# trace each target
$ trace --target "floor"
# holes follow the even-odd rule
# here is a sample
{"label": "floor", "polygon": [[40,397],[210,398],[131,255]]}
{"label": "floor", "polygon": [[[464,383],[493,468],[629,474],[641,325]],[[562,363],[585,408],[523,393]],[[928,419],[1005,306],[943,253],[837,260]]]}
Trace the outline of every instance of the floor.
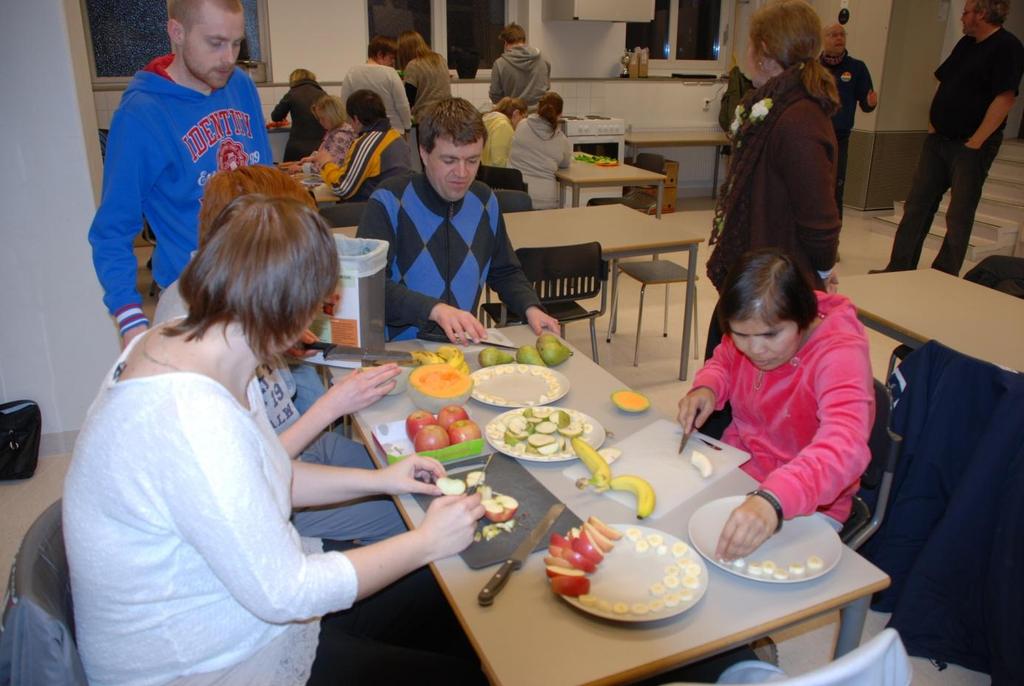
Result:
{"label": "floor", "polygon": [[[661,336],[664,287],[652,287],[647,291],[639,367],[632,366],[639,288],[631,279],[624,278],[621,283],[619,331],[608,344],[604,340],[607,318],[598,321],[601,366],[622,379],[629,379],[632,387],[647,394],[660,412],[674,417],[678,400],[690,387],[690,382],[677,380],[679,358],[683,287],[672,286],[669,296],[671,309],[668,337]],[[70,458],[69,454],[42,457],[35,477],[21,483],[0,483],[0,500],[4,505],[4,516],[0,523],[0,569],[8,569],[24,532],[39,513],[60,496],[63,480]],[[831,655],[839,613],[831,613],[772,636],[779,648],[781,666],[791,675],[799,674],[826,663]],[[841,292],[843,275],[863,274],[869,269],[885,266],[892,239],[872,232],[871,214],[847,209],[843,231],[839,271]],[[988,676],[952,665],[940,672],[926,660],[912,657],[915,686],[969,686],[991,683]],[[664,216],[663,221],[689,226],[710,226],[712,214],[711,199],[680,200],[681,211]],[[698,333],[701,351],[710,315],[717,298],[708,280],[702,277],[698,282]],[[869,330],[875,378],[883,378],[894,341]],[[567,334],[569,340],[582,351],[590,351],[589,336],[585,324],[569,326]],[[888,615],[870,612],[865,632],[865,639],[882,630]],[[929,265],[935,253],[926,249],[921,262]],[[701,250],[699,264],[703,265],[709,255],[706,244]],[[691,359],[691,377],[699,362]],[[974,265],[965,263],[964,270]],[[139,257],[146,256],[143,248]]]}

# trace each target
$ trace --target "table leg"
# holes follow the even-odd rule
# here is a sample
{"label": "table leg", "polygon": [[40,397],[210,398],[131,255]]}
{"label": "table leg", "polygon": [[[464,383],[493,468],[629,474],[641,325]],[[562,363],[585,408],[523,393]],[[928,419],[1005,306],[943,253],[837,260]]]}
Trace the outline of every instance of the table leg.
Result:
{"label": "table leg", "polygon": [[565,207],[565,197],[566,185],[562,181],[558,181],[558,206],[560,209]]}
{"label": "table leg", "polygon": [[713,187],[712,198],[717,200],[717,192],[719,173],[719,166],[722,150],[722,146],[714,146],[714,153],[715,157],[714,162]]}
{"label": "table leg", "polygon": [[[617,303],[616,299],[618,292],[618,287],[619,273],[617,267],[618,259],[611,259],[609,266],[611,273],[611,303]],[[611,315],[611,320],[609,324],[609,336],[617,331],[617,309],[613,308]]]}
{"label": "table leg", "polygon": [[572,207],[579,207],[580,199],[580,193],[581,189],[579,184],[572,184]]}
{"label": "table leg", "polygon": [[662,209],[664,190],[664,180],[659,180],[657,185],[656,208],[656,217],[661,220],[662,217]]}
{"label": "table leg", "polygon": [[688,247],[688,276],[686,284],[686,291],[684,311],[684,323],[681,348],[679,379],[685,381],[688,375],[689,355],[689,347],[692,339],[693,311],[696,293],[695,288],[697,264],[697,252],[698,246],[695,244]]}
{"label": "table leg", "polygon": [[860,644],[867,613],[870,602],[870,596],[864,596],[841,608],[838,637],[834,651],[833,659],[837,659],[857,648]]}

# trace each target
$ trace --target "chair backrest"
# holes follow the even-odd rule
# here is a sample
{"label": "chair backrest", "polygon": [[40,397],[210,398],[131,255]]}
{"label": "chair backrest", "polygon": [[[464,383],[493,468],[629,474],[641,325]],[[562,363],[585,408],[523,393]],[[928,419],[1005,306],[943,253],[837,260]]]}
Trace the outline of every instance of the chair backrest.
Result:
{"label": "chair backrest", "polygon": [[906,650],[896,630],[888,627],[855,650],[824,666],[800,676],[778,679],[778,669],[758,661],[746,661],[735,664],[726,669],[719,678],[717,684],[743,684],[768,682],[782,686],[848,686],[866,684],[873,686],[908,686],[911,682],[912,670]]}
{"label": "chair backrest", "polygon": [[527,192],[507,189],[499,189],[493,191],[495,195],[500,209],[503,214],[528,211],[533,211],[532,199]]}
{"label": "chair backrest", "polygon": [[332,228],[357,226],[367,205],[367,202],[344,202],[326,206],[319,208],[319,213]]}
{"label": "chair backrest", "polygon": [[103,128],[99,128],[98,133],[101,155],[101,160],[105,160],[106,151],[109,134],[109,129]]}
{"label": "chair backrest", "polygon": [[645,170],[657,173],[663,173],[665,165],[665,159],[663,155],[654,153],[641,152],[637,154],[636,158],[633,165]]}
{"label": "chair backrest", "polygon": [[515,190],[525,192],[527,191],[527,186],[524,181],[521,171],[513,168],[497,167],[485,165],[480,165],[477,174],[477,179],[489,186],[492,190],[501,189]]}
{"label": "chair backrest", "polygon": [[603,283],[608,279],[608,266],[601,256],[601,247],[598,241],[582,244],[540,248],[521,248],[515,251],[526,277],[531,282],[542,303],[567,302],[595,297],[603,293]]}
{"label": "chair backrest", "polygon": [[5,605],[0,643],[0,683],[35,685],[83,686],[87,683],[75,642],[73,608],[68,567],[64,545],[60,499],[39,516],[25,535],[12,568],[9,589],[10,598]]}

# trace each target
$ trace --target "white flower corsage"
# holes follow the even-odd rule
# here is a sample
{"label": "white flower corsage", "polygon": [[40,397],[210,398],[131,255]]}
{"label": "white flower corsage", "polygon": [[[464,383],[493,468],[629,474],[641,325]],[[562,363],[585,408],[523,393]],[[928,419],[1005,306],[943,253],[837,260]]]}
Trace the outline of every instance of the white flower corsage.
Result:
{"label": "white flower corsage", "polygon": [[740,104],[735,107],[733,120],[730,126],[730,132],[733,138],[736,136],[741,125],[745,111],[744,105]]}
{"label": "white flower corsage", "polygon": [[768,115],[773,103],[772,98],[765,98],[755,103],[752,107],[749,119],[753,123],[758,123],[764,120]]}

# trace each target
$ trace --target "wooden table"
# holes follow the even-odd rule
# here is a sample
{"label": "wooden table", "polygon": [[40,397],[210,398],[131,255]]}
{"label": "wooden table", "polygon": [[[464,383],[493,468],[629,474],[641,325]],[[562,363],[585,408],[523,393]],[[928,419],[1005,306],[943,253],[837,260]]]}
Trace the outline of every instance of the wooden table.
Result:
{"label": "wooden table", "polygon": [[574,159],[567,169],[556,170],[555,177],[559,185],[560,206],[563,201],[563,190],[565,186],[572,186],[572,207],[579,207],[581,187],[595,187],[633,185],[657,185],[656,216],[660,219],[666,175],[623,164],[609,167],[579,162]]}
{"label": "wooden table", "polygon": [[840,279],[839,292],[851,299],[857,308],[859,317],[865,325],[914,348],[933,339],[962,353],[1018,371],[1024,371],[1024,300],[932,269],[844,277]]}
{"label": "wooden table", "polygon": [[633,131],[626,134],[625,142],[634,158],[638,149],[642,148],[665,147],[694,147],[713,146],[715,151],[712,198],[717,197],[717,191],[719,168],[719,161],[722,149],[731,143],[725,133],[720,131],[711,132],[680,129],[670,130]]}
{"label": "wooden table", "polygon": [[[534,553],[512,578],[491,607],[479,607],[476,595],[497,568],[471,570],[457,555],[437,562],[430,567],[477,652],[492,685],[519,686],[620,683],[648,676],[719,653],[809,618],[840,609],[840,629],[835,654],[839,656],[858,646],[871,594],[888,587],[889,577],[846,547],[836,568],[819,579],[797,584],[768,584],[738,577],[708,564],[708,588],[702,600],[683,614],[658,622],[633,624],[604,621],[579,612],[549,592],[544,573],[543,553]],[[608,399],[610,391],[624,385],[579,351],[557,369],[569,378],[572,390],[557,405],[584,411],[614,433],[617,439],[625,438],[659,418],[654,411],[635,416],[616,410]],[[636,522],[633,512],[609,497],[579,491],[563,473],[567,463],[525,463],[532,475],[579,516],[595,515],[610,523]],[[689,517],[701,504],[725,496],[746,493],[754,481],[738,469],[658,519],[644,523],[686,540]],[[366,437],[374,424],[406,416],[413,408],[406,394],[386,398],[354,416],[354,429]],[[425,513],[410,495],[397,498],[400,511],[410,526],[419,525]],[[483,425],[504,410],[472,401],[466,406],[472,417]],[[518,345],[535,339],[525,326],[502,329]],[[393,347],[412,348],[430,344],[408,340]],[[384,457],[370,439],[371,453],[380,465]],[[467,355],[475,367],[475,353]]]}
{"label": "wooden table", "polygon": [[513,247],[547,247],[596,241],[601,244],[603,257],[611,262],[612,286],[611,301],[613,302],[618,286],[617,260],[628,257],[651,256],[674,252],[688,251],[686,294],[683,316],[683,331],[680,356],[679,380],[685,380],[688,374],[689,348],[692,337],[692,315],[696,297],[697,255],[699,244],[705,240],[708,228],[702,225],[680,229],[679,224],[667,225],[654,218],[622,205],[608,205],[580,208],[569,208],[505,214],[505,223]]}

